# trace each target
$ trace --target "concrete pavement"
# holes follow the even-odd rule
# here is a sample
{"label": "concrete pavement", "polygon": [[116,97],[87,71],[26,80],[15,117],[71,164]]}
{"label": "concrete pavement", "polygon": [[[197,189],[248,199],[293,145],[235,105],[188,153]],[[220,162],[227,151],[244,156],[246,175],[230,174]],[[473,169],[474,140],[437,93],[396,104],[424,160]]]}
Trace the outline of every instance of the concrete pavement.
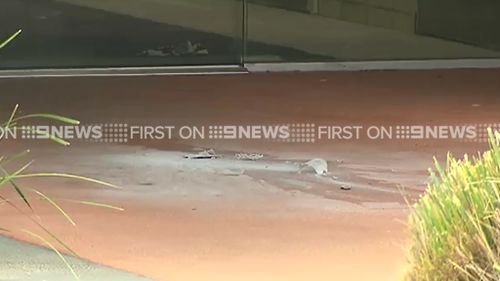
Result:
{"label": "concrete pavement", "polygon": [[[4,237],[0,237],[0,281],[75,281],[75,278],[57,255],[52,251]],[[107,267],[95,264],[72,257],[68,257],[68,260],[79,276],[81,281],[151,281],[151,279],[141,277]]]}

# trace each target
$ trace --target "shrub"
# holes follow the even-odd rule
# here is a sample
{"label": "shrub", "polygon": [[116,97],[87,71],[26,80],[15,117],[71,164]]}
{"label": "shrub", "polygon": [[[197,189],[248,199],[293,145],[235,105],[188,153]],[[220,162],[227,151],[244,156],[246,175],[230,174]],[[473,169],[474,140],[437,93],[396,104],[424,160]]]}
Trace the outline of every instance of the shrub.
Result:
{"label": "shrub", "polygon": [[436,160],[436,170],[431,172],[432,182],[429,186],[427,192],[414,207],[409,219],[409,227],[411,238],[411,243],[409,251],[410,267],[406,277],[407,281],[470,281],[474,280],[489,281],[500,281],[500,137],[499,133],[493,134],[490,130],[490,149],[481,156],[469,158],[466,154],[463,160],[457,160],[448,154],[447,169],[442,169]]}

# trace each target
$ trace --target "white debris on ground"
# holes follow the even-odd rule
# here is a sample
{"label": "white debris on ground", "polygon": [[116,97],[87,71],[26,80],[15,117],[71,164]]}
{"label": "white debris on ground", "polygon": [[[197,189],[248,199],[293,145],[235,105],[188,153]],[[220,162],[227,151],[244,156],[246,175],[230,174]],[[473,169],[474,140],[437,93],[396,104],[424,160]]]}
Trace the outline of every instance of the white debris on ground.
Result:
{"label": "white debris on ground", "polygon": [[240,176],[244,174],[245,172],[245,170],[243,169],[224,169],[216,173],[218,174],[226,176]]}
{"label": "white debris on ground", "polygon": [[[215,153],[216,152],[212,149],[208,149],[197,153],[185,154],[184,157],[186,159],[212,159],[221,158],[222,156]],[[260,160],[264,158],[264,155],[260,153],[236,153],[234,157],[236,160],[245,161],[255,161]]]}
{"label": "white debris on ground", "polygon": [[149,49],[141,52],[140,55],[151,57],[165,57],[169,55],[162,50],[160,49]]}
{"label": "white debris on ground", "polygon": [[169,45],[165,46],[161,46],[154,49],[148,49],[140,52],[139,55],[143,56],[156,57],[172,57],[187,56],[208,55],[208,49],[204,48],[202,44],[197,42],[193,43],[192,41],[188,40],[188,41],[176,44]]}
{"label": "white debris on ground", "polygon": [[316,158],[309,161],[303,164],[299,172],[302,172],[303,170],[312,169],[318,175],[320,175],[324,176],[328,174],[328,164],[326,160],[320,158]]}
{"label": "white debris on ground", "polygon": [[239,160],[256,161],[262,159],[263,159],[264,155],[260,153],[238,153],[236,154],[235,155],[235,159]]}
{"label": "white debris on ground", "polygon": [[197,153],[191,154],[185,154],[184,157],[186,159],[216,159],[222,157],[219,155],[217,155],[213,149],[209,149]]}

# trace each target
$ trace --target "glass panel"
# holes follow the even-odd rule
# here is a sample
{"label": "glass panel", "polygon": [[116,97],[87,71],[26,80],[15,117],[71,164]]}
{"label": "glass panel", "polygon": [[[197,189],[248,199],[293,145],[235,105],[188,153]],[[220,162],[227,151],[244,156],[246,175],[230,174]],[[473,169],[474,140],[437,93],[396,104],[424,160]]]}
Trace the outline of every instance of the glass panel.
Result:
{"label": "glass panel", "polygon": [[20,28],[24,30],[21,36],[0,53],[0,69],[133,66],[219,65],[240,63],[243,50],[243,30],[247,28],[246,62],[362,61],[366,60],[484,58],[500,57],[500,2],[494,0],[247,0],[247,21],[242,20],[242,0],[219,0],[215,2],[207,0],[1,0],[0,5],[0,38],[6,37]]}
{"label": "glass panel", "polygon": [[161,66],[217,64],[240,64],[242,49],[242,5],[240,0],[232,0],[232,5],[224,5],[224,1],[218,2],[207,0],[0,0],[0,38],[5,37],[19,29],[23,29],[22,35],[0,53],[0,68],[38,68],[124,66]]}
{"label": "glass panel", "polygon": [[500,57],[500,2],[495,0],[315,0],[248,0],[248,41],[271,46],[264,55],[250,43],[247,49],[246,62],[266,62],[343,61],[416,59],[481,58]]}
{"label": "glass panel", "polygon": [[465,0],[419,0],[419,11],[417,25],[417,33],[427,35],[478,46],[487,49],[500,51],[500,1],[494,0],[483,0],[479,1]]}

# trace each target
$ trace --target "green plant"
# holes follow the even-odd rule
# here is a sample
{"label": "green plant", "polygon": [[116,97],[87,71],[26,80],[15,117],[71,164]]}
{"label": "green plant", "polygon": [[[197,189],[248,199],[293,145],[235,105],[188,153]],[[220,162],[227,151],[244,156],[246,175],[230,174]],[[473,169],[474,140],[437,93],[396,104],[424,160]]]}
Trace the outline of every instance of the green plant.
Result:
{"label": "green plant", "polygon": [[[21,214],[28,218],[46,234],[60,245],[69,253],[76,256],[76,253],[60,239],[46,228],[33,217],[32,200],[27,191],[36,196],[36,200],[44,200],[54,207],[71,225],[75,226],[76,224],[69,214],[56,202],[59,201],[68,201],[74,203],[113,209],[122,211],[123,209],[109,205],[95,202],[79,200],[53,199],[48,196],[39,190],[32,188],[26,189],[17,183],[19,179],[49,177],[64,178],[79,180],[104,186],[116,188],[114,185],[98,180],[73,174],[46,172],[38,173],[31,173],[27,172],[33,161],[30,161],[21,165],[12,171],[9,171],[7,167],[12,165],[29,155],[30,151],[26,150],[11,156],[0,155],[0,204],[7,204]],[[20,122],[36,118],[59,122],[72,125],[78,125],[79,121],[69,118],[52,114],[32,114],[15,117],[19,106],[16,106],[7,122],[0,124],[0,130],[6,131],[16,129],[21,129],[19,126]],[[25,229],[21,229],[21,231],[39,240],[58,255],[67,266],[74,276],[78,278],[77,274],[58,249],[57,245],[55,245],[43,236]],[[10,186],[18,196],[18,199],[12,198],[6,198],[1,192]],[[70,145],[67,141],[52,135],[45,135],[46,138],[56,143],[64,145]],[[15,201],[20,201],[27,207],[29,212],[24,211]],[[0,232],[10,232],[11,230],[4,228],[0,227]],[[35,132],[40,135],[43,132]]]}
{"label": "green plant", "polygon": [[[57,246],[61,246],[69,253],[75,256],[77,254],[60,239],[33,217],[34,211],[30,202],[35,199],[28,195],[28,191],[35,196],[37,200],[45,200],[66,218],[71,225],[75,226],[76,224],[69,214],[56,202],[59,201],[68,201],[74,203],[113,209],[122,211],[124,209],[109,205],[90,201],[58,199],[54,200],[39,190],[32,188],[25,189],[16,182],[21,179],[47,177],[67,178],[84,181],[104,186],[116,188],[116,186],[99,180],[72,174],[47,172],[37,173],[31,173],[27,172],[33,161],[22,164],[12,172],[6,167],[14,164],[29,155],[30,151],[26,150],[10,156],[4,155],[0,152],[0,204],[6,204],[27,218],[58,244],[54,245],[49,239],[41,235],[25,229],[21,229],[21,231],[33,237],[55,252],[66,265],[76,279],[79,279],[78,275],[73,268],[59,250]],[[16,105],[8,120],[0,125],[0,130],[4,132],[11,130],[37,130],[30,127],[19,127],[20,123],[28,121],[32,119],[41,119],[58,122],[71,125],[78,125],[80,122],[74,119],[52,114],[45,114],[45,113],[17,116],[19,106]],[[39,131],[34,131],[39,135],[44,135],[44,137],[58,144],[68,146],[69,142],[53,135],[43,133]],[[10,186],[18,196],[18,198],[8,198],[1,193]],[[20,34],[23,30],[19,30],[2,43],[0,43],[0,49],[3,48]],[[15,203],[20,200],[28,210],[28,213]],[[12,231],[4,228],[0,225],[0,233]]]}
{"label": "green plant", "polygon": [[447,169],[442,169],[436,160],[436,172],[431,171],[432,182],[429,186],[427,192],[414,207],[409,219],[409,227],[411,238],[411,242],[409,254],[410,266],[406,279],[413,281],[496,281],[500,280],[500,133],[495,134],[490,130],[490,149],[481,156],[471,158],[465,155],[463,160],[457,160],[448,154]]}
{"label": "green plant", "polygon": [[22,30],[21,29],[19,30],[4,41],[0,43],[0,49],[4,48],[6,46],[22,33]]}

